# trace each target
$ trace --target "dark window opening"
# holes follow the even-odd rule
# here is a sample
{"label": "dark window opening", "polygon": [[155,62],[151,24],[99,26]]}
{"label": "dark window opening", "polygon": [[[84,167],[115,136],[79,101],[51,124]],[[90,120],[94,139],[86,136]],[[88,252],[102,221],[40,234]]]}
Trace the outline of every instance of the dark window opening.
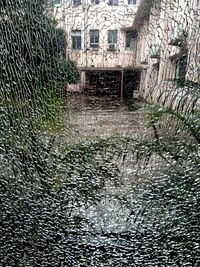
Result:
{"label": "dark window opening", "polygon": [[99,4],[99,0],[91,0],[91,4],[94,5]]}
{"label": "dark window opening", "polygon": [[73,5],[81,5],[81,0],[73,0]]}
{"label": "dark window opening", "polygon": [[108,4],[112,6],[117,6],[118,4],[118,0],[109,0]]}
{"label": "dark window opening", "polygon": [[131,5],[137,5],[137,0],[128,0],[128,4]]}
{"label": "dark window opening", "polygon": [[182,56],[179,60],[178,60],[176,64],[176,68],[175,79],[179,80],[180,82],[184,82],[185,80],[187,69],[187,55]]}
{"label": "dark window opening", "polygon": [[124,73],[123,90],[123,97],[129,99],[129,98],[133,98],[134,93],[137,92],[138,92],[139,88],[140,80],[140,73],[139,71],[127,70]]}
{"label": "dark window opening", "polygon": [[126,31],[126,32],[125,47],[127,48],[131,48],[131,44],[133,40],[137,37],[137,32],[134,30],[130,30]]}
{"label": "dark window opening", "polygon": [[120,95],[121,81],[121,72],[119,71],[88,71],[86,74],[86,84],[85,91],[87,94],[98,95],[106,95],[113,96]]}

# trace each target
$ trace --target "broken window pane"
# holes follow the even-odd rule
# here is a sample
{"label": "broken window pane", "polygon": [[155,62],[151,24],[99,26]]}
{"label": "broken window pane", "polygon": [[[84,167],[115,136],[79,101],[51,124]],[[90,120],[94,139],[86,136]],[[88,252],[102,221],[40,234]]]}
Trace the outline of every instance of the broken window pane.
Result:
{"label": "broken window pane", "polygon": [[199,1],[176,0],[140,1],[129,0],[119,1],[18,0],[0,0],[0,7],[0,219],[0,267],[169,267],[200,267],[200,228],[199,224],[200,204],[200,106],[200,50]]}

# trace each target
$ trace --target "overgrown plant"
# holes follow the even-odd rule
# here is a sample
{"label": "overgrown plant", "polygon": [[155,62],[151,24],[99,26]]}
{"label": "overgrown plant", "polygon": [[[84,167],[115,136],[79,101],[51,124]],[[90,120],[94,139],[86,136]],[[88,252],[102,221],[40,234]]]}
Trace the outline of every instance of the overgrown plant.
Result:
{"label": "overgrown plant", "polygon": [[[32,116],[31,120],[37,122],[38,117],[44,121],[49,120],[55,124],[59,121],[60,113],[58,107],[62,112],[66,96],[67,83],[76,83],[80,77],[75,63],[67,59],[66,54],[66,45],[65,34],[63,30],[57,28],[57,22],[53,17],[53,3],[47,0],[39,1],[18,1],[8,0],[1,2],[0,7],[2,17],[0,21],[1,39],[1,51],[0,55],[1,69],[1,104],[3,108],[9,110],[9,113],[15,112],[15,115],[18,115],[18,120],[22,120],[27,119]],[[17,109],[12,111],[12,106]],[[17,118],[14,116],[13,121]]]}
{"label": "overgrown plant", "polygon": [[[122,136],[87,141],[73,145],[62,144],[62,149],[58,146],[53,137],[46,140],[43,134],[46,127],[40,128],[44,121],[50,124],[61,115],[67,81],[73,83],[79,78],[75,63],[65,60],[63,43],[64,33],[56,28],[55,21],[48,16],[50,8],[48,1],[21,1],[5,0],[0,3],[1,16],[0,27],[2,34],[0,58],[2,68],[0,80],[1,86],[1,118],[3,123],[0,129],[1,138],[0,149],[1,154],[0,199],[1,226],[0,231],[0,265],[4,267],[51,266],[96,266],[200,266],[199,227],[200,176],[199,141],[199,114],[196,109],[199,99],[199,89],[185,85],[180,89],[171,91],[171,104],[167,107],[149,106],[143,112],[147,117],[148,134],[144,133],[133,136]],[[126,172],[126,166],[131,166],[133,171],[129,176]],[[175,109],[174,103],[179,103]]]}

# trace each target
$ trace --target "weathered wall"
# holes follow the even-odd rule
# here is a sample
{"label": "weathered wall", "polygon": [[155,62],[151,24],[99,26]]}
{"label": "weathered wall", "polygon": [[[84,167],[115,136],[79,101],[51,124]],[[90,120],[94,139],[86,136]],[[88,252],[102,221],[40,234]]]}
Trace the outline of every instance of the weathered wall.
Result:
{"label": "weathered wall", "polygon": [[[75,6],[72,5],[72,1],[66,0],[62,5],[55,8],[56,17],[60,20],[60,24],[65,30],[67,34],[67,44],[68,48],[67,53],[69,57],[77,61],[79,67],[88,67],[92,66],[103,68],[117,67],[117,65],[124,67],[133,66],[135,57],[132,48],[125,48],[125,30],[132,26],[135,12],[136,13],[138,5],[128,5],[128,0],[120,1],[118,6],[112,6],[108,5],[108,1],[100,1],[100,3],[96,5],[92,5],[89,1],[85,0],[81,5]],[[89,41],[89,29],[99,29],[100,33],[100,42],[98,50],[91,49]],[[116,49],[116,51],[108,51],[107,30],[118,30],[118,39]],[[82,34],[82,42],[80,51],[72,49],[71,29],[81,30]]]}
{"label": "weathered wall", "polygon": [[[200,62],[199,58],[200,50],[200,30],[199,23],[200,5],[198,0],[189,1],[185,0],[175,1],[177,0],[162,0],[153,5],[149,10],[148,17],[145,8],[141,9],[139,15],[136,14],[136,19],[141,21],[141,23],[134,22],[134,26],[138,31],[136,65],[141,68],[140,95],[148,101],[151,102],[155,102],[162,91],[166,90],[170,90],[174,88],[174,84],[168,80],[178,78],[177,64],[184,55],[187,58],[185,79],[196,82],[200,82]],[[178,27],[185,34],[185,38],[177,45],[172,45],[172,28]],[[151,57],[151,50],[150,48],[152,44],[158,44],[160,48],[158,59]],[[162,101],[164,101],[165,95],[168,95],[168,99],[170,99],[169,92],[167,94],[163,94]],[[146,64],[141,64],[144,57],[146,58]],[[144,0],[140,3],[143,4],[148,1]]]}

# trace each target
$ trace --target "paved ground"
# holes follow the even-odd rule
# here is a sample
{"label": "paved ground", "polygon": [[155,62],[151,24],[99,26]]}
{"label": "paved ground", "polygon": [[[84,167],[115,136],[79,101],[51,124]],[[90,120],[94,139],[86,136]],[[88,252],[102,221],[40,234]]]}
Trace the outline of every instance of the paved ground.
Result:
{"label": "paved ground", "polygon": [[66,129],[68,129],[70,133],[70,137],[75,139],[80,138],[104,137],[113,135],[124,134],[122,135],[129,134],[140,132],[144,127],[144,122],[142,116],[138,111],[144,104],[141,102],[134,100],[128,102],[117,98],[113,99],[109,98],[102,98],[79,96],[72,96],[69,102],[69,111],[66,116]]}

